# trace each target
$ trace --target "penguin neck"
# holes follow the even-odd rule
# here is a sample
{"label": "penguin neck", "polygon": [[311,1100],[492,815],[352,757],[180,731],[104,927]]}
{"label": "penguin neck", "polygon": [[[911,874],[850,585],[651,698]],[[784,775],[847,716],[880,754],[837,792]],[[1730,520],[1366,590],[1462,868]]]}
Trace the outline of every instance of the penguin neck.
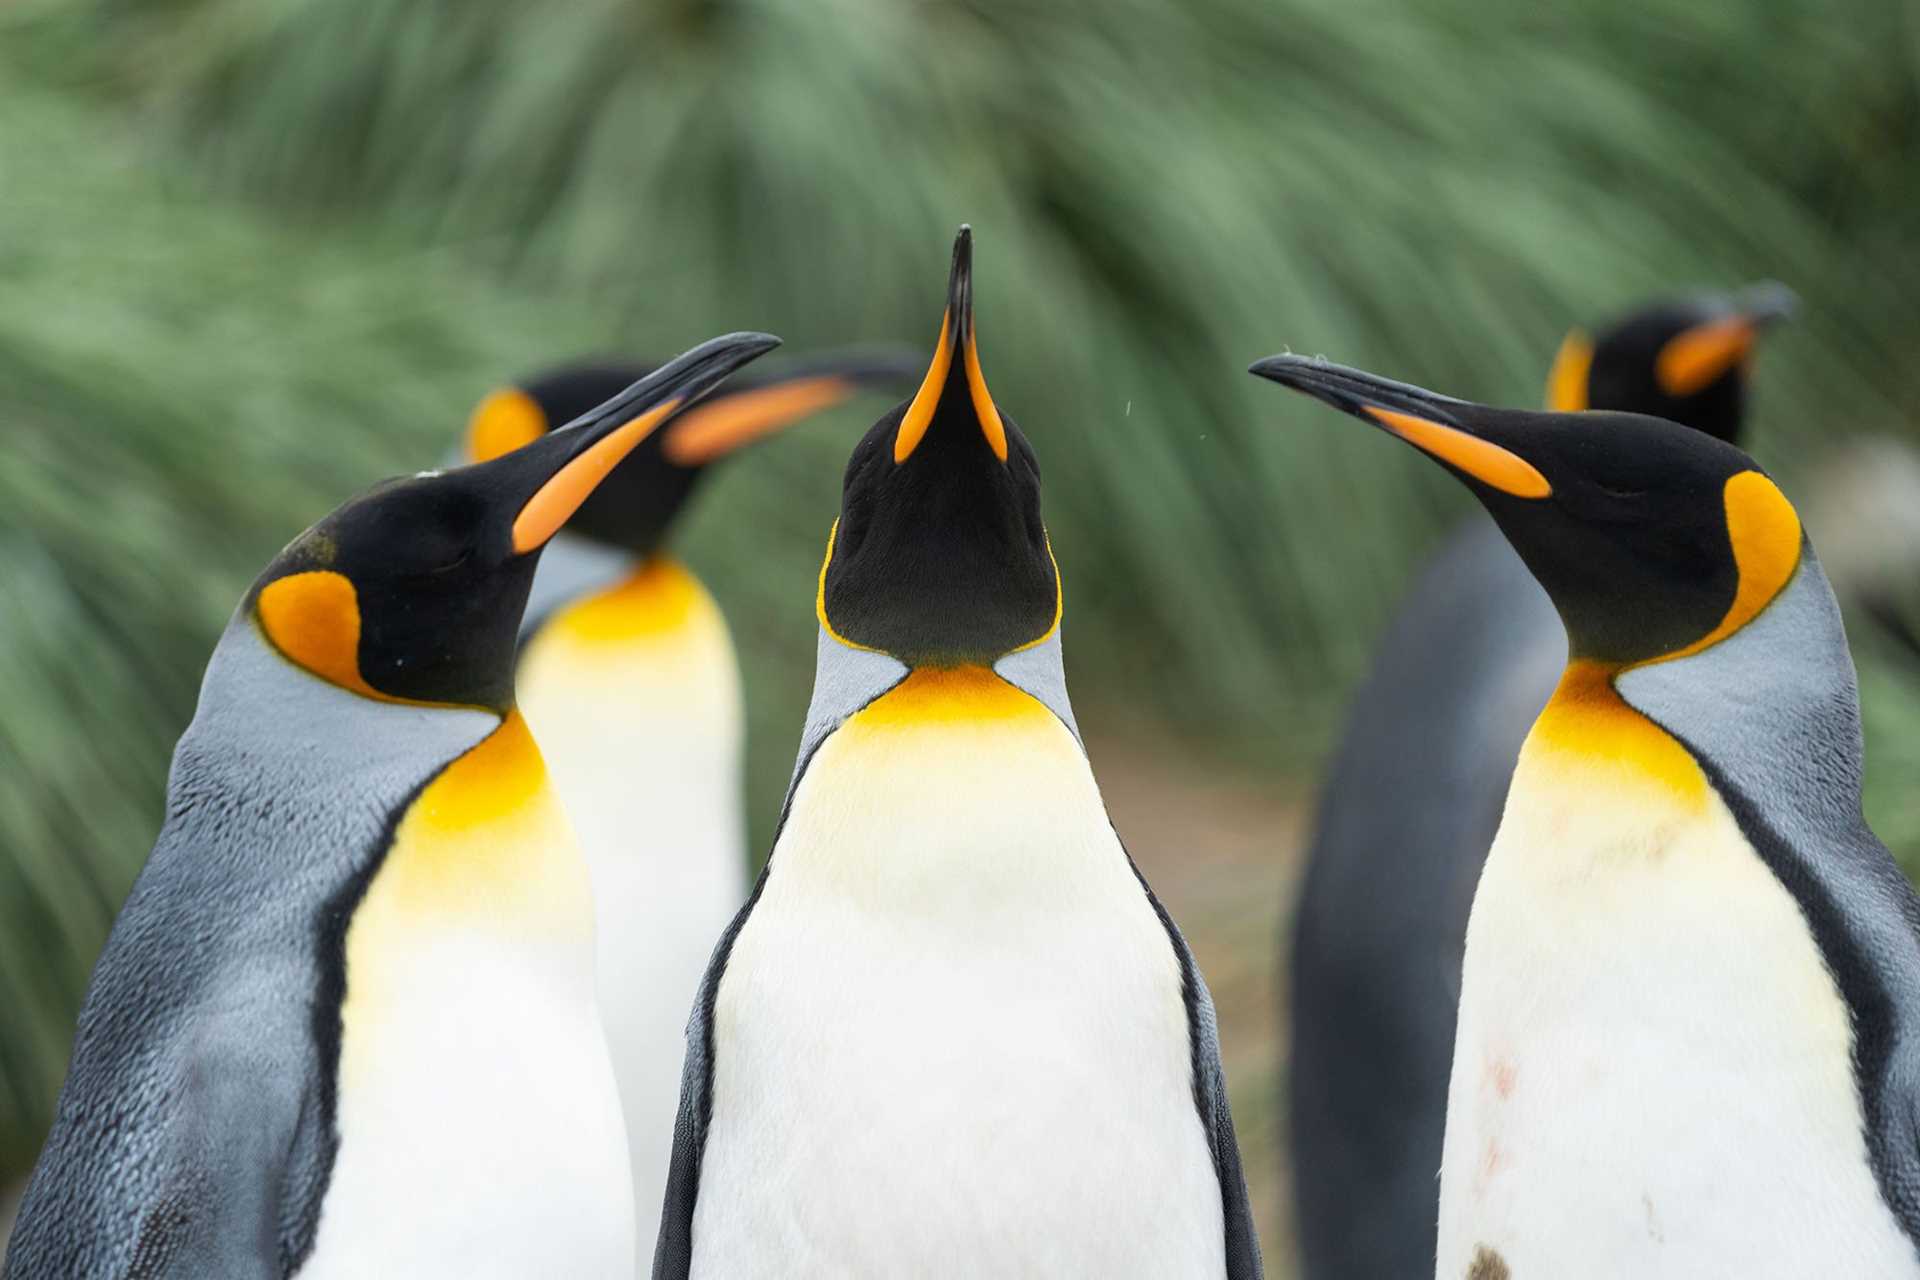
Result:
{"label": "penguin neck", "polygon": [[178,742],[169,781],[169,819],[218,795],[240,803],[250,796],[287,810],[321,811],[338,808],[342,795],[398,797],[420,786],[443,766],[490,735],[502,722],[498,713],[472,708],[375,701],[335,686],[294,665],[270,645],[244,607],[227,626],[208,664],[194,718]]}
{"label": "penguin neck", "polygon": [[1057,626],[1040,641],[999,657],[990,667],[912,668],[890,654],[846,643],[823,626],[818,630],[815,683],[787,799],[790,806],[794,791],[819,745],[830,735],[871,706],[895,693],[932,711],[929,696],[940,689],[941,715],[956,714],[966,704],[985,709],[983,675],[1025,696],[1025,700],[1051,713],[1077,747],[1081,740],[1065,684],[1061,630]]}
{"label": "penguin neck", "polygon": [[1689,657],[1637,667],[1620,674],[1613,682],[1622,700],[1683,745],[1698,760],[1716,788],[1737,790],[1777,815],[1793,815],[1795,824],[1833,832],[1845,828],[1861,829],[1862,739],[1856,676],[1838,607],[1811,544],[1803,544],[1801,560],[1789,582],[1755,619],[1723,641]]}
{"label": "penguin neck", "polygon": [[613,587],[636,573],[648,558],[631,550],[563,530],[548,543],[541,555],[522,620],[521,635],[523,643],[558,612],[574,602]]}

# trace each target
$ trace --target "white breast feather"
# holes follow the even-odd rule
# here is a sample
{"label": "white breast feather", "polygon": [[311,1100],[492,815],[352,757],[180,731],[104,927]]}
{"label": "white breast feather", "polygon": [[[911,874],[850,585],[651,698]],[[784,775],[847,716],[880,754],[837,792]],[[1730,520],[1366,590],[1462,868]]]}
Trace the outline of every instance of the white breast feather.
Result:
{"label": "white breast feather", "polygon": [[714,1105],[693,1229],[695,1276],[1220,1276],[1225,1268],[1220,1190],[1194,1103],[1189,1040],[1177,956],[1112,831],[1082,753],[1060,724],[1045,714],[1008,723],[942,724],[872,736],[842,730],[823,744],[798,789],[764,891],[731,953],[716,1012]]}
{"label": "white breast feather", "polygon": [[1796,903],[1745,840],[1723,802],[1709,790],[1704,808],[1663,810],[1657,790],[1572,777],[1525,756],[1471,911],[1444,1151],[1437,1277],[1460,1280],[1483,1248],[1498,1254],[1514,1277],[1916,1277],[1920,1262],[1882,1200],[1869,1168],[1851,1064],[1848,1014]]}

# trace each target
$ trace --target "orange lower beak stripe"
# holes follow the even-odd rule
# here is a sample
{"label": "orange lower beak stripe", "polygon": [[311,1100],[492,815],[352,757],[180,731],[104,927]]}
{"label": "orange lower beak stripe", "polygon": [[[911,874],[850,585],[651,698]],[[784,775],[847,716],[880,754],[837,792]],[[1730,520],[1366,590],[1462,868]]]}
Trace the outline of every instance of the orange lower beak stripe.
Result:
{"label": "orange lower beak stripe", "polygon": [[1657,381],[1668,396],[1683,397],[1693,395],[1707,387],[1747,356],[1755,342],[1756,330],[1752,320],[1744,316],[1734,316],[1683,331],[1668,341],[1656,357],[1655,370]]}
{"label": "orange lower beak stripe", "polygon": [[1536,499],[1551,496],[1551,485],[1537,468],[1520,456],[1500,446],[1460,430],[1409,414],[1368,406],[1366,412],[1391,432],[1440,460],[1495,489],[1521,498]]}
{"label": "orange lower beak stripe", "polygon": [[539,548],[551,539],[620,461],[677,409],[680,402],[677,398],[657,406],[617,428],[572,459],[542,485],[520,511],[512,526],[513,550],[523,554]]}
{"label": "orange lower beak stripe", "polygon": [[662,442],[663,452],[670,462],[685,467],[701,466],[851,396],[852,384],[840,377],[820,376],[729,394],[702,403],[672,421]]}
{"label": "orange lower beak stripe", "polygon": [[896,433],[893,455],[896,464],[903,463],[915,450],[926,433],[950,371],[951,359],[950,328],[952,318],[950,310],[944,313],[935,354],[921,385],[901,421]]}

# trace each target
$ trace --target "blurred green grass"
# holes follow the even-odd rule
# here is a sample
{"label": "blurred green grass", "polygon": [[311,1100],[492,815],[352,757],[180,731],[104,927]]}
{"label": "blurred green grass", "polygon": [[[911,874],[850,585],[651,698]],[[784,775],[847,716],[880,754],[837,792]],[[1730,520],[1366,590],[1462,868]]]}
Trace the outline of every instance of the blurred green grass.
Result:
{"label": "blurred green grass", "polygon": [[[1920,143],[1920,11],[1869,0],[1570,3],[1065,0],[517,5],[501,0],[31,0],[0,15],[0,413],[0,688],[0,1169],[29,1158],[57,1081],[90,959],[156,828],[165,763],[213,636],[257,567],[303,524],[377,476],[435,460],[477,395],[497,381],[582,352],[669,353],[723,328],[767,327],[797,350],[844,341],[932,339],[952,226],[977,226],[982,356],[998,400],[1027,428],[1047,471],[1049,521],[1066,574],[1074,687],[1254,769],[1308,769],[1408,569],[1464,500],[1418,460],[1243,375],[1247,360],[1290,345],[1485,400],[1532,403],[1562,329],[1672,287],[1781,277],[1804,295],[1803,322],[1770,343],[1760,365],[1757,452],[1788,484],[1847,435],[1914,435],[1920,382],[1920,248],[1911,231]],[[811,666],[810,588],[845,452],[877,405],[806,427],[741,459],[707,492],[681,541],[732,615],[748,668],[755,832],[764,839],[787,771]],[[1910,782],[1920,758],[1920,693],[1895,652],[1865,653],[1874,812],[1890,837],[1920,849]]]}

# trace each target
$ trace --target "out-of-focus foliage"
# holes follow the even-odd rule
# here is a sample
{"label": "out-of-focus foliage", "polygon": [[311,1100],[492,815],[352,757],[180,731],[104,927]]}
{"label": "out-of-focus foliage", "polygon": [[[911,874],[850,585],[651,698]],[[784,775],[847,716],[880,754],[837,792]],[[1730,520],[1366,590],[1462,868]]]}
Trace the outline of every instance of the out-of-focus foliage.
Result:
{"label": "out-of-focus foliage", "polygon": [[[1802,323],[1770,340],[1761,362],[1757,451],[1789,485],[1834,436],[1868,429],[1911,436],[1920,394],[1920,252],[1912,228],[1920,145],[1920,16],[1880,0],[1355,3],[1350,0],[1036,0],[517,4],[502,0],[75,0],[0,17],[0,432],[0,1083],[0,1156],[18,1157],[45,1113],[91,953],[155,830],[162,771],[212,637],[258,564],[305,522],[381,472],[430,462],[487,384],[581,351],[664,354],[724,328],[767,327],[800,349],[844,341],[932,339],[953,225],[975,223],[982,358],[998,399],[1027,429],[1047,470],[1049,519],[1066,574],[1076,697],[1137,709],[1261,761],[1309,762],[1404,574],[1463,496],[1405,450],[1242,373],[1247,360],[1285,347],[1321,352],[1478,399],[1533,402],[1560,331],[1651,293],[1777,276],[1804,295]],[[743,457],[706,495],[684,542],[741,633],[752,695],[752,810],[763,834],[790,759],[811,658],[808,593],[856,412]],[[1906,688],[1873,713],[1877,760],[1920,756],[1920,694],[1873,670],[1867,689]]]}

